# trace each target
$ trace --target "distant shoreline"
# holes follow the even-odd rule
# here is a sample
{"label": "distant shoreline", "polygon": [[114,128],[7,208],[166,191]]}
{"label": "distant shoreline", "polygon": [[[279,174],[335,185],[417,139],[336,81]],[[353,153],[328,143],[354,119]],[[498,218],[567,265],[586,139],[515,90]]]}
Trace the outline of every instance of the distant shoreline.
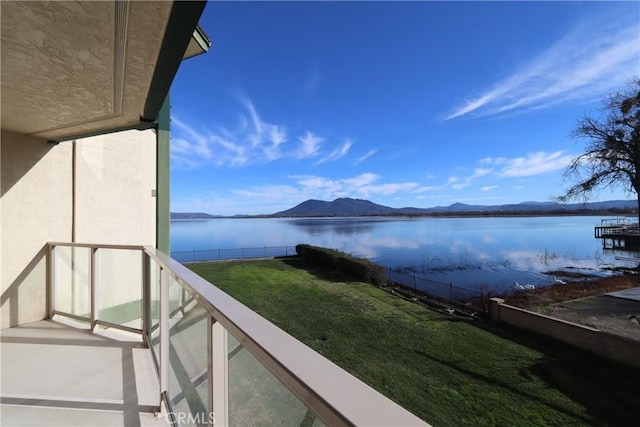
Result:
{"label": "distant shoreline", "polygon": [[455,203],[451,205],[428,208],[405,207],[401,208],[394,208],[377,204],[368,200],[348,198],[339,198],[330,202],[310,199],[290,209],[269,214],[246,215],[240,214],[228,216],[211,214],[202,212],[171,212],[171,219],[182,219],[186,220],[224,218],[305,218],[390,217],[414,218],[423,217],[493,217],[516,216],[619,215],[634,215],[637,211],[637,201],[625,200],[614,200],[602,202],[588,202],[568,204],[562,204],[554,202],[525,202],[514,204],[490,205],[470,205],[462,203]]}
{"label": "distant shoreline", "polygon": [[520,212],[508,211],[491,211],[426,213],[406,214],[408,213],[374,214],[338,215],[247,215],[217,216],[206,214],[199,214],[203,216],[179,217],[172,217],[176,213],[172,213],[171,222],[223,219],[254,219],[273,218],[277,219],[314,218],[418,218],[458,218],[505,217],[541,217],[564,216],[637,216],[637,212],[631,209],[607,209],[605,210],[573,210],[551,211],[542,212],[540,211],[524,211]]}

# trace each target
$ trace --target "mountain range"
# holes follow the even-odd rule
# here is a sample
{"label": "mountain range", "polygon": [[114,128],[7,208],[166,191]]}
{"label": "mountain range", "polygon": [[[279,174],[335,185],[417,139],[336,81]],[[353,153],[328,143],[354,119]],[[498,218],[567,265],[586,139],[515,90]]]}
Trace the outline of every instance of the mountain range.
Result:
{"label": "mountain range", "polygon": [[471,205],[460,203],[455,203],[451,205],[428,208],[416,208],[412,207],[398,208],[393,208],[377,204],[367,200],[347,198],[340,198],[331,202],[316,200],[308,200],[290,209],[278,212],[272,215],[276,217],[343,216],[405,215],[480,214],[496,213],[505,214],[535,214],[572,213],[588,211],[600,212],[609,211],[629,211],[637,207],[637,201],[619,200],[600,202],[565,204],[550,202],[524,202],[516,204],[490,205]]}
{"label": "mountain range", "polygon": [[[510,215],[523,214],[539,215],[543,214],[604,213],[617,214],[635,211],[638,203],[634,200],[620,200],[566,204],[551,202],[537,202],[531,201],[514,204],[492,205],[473,205],[457,203],[447,206],[441,206],[429,208],[418,208],[412,207],[394,208],[377,204],[367,200],[348,198],[339,198],[333,201],[308,200],[290,209],[266,215],[236,215],[232,217],[303,217],[360,216],[455,215]],[[171,212],[171,220],[186,220],[220,218],[224,216],[202,213],[181,213]]]}

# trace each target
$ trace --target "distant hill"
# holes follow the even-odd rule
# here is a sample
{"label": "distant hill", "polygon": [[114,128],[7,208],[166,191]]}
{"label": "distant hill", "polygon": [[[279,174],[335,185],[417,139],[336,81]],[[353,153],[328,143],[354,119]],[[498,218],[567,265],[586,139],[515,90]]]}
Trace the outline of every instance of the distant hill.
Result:
{"label": "distant hill", "polygon": [[290,209],[276,213],[274,216],[349,216],[372,215],[390,215],[396,213],[397,209],[392,208],[376,204],[370,201],[357,199],[345,198],[340,198],[331,202],[316,200],[308,200]]}
{"label": "distant hill", "polygon": [[170,215],[171,220],[181,220],[204,219],[219,218],[222,216],[217,216],[204,213],[189,213],[191,212],[183,213],[171,212]]}
{"label": "distant hill", "polygon": [[461,203],[456,203],[449,206],[442,206],[430,208],[416,208],[412,207],[398,208],[393,208],[377,204],[367,200],[347,198],[340,198],[331,202],[316,200],[308,200],[290,209],[278,212],[272,215],[276,217],[303,217],[326,216],[373,216],[396,215],[423,215],[446,214],[486,214],[490,213],[519,214],[565,213],[591,211],[597,212],[634,210],[637,206],[637,201],[620,200],[601,202],[565,204],[561,204],[553,202],[526,202],[515,204],[493,205],[469,205]]}

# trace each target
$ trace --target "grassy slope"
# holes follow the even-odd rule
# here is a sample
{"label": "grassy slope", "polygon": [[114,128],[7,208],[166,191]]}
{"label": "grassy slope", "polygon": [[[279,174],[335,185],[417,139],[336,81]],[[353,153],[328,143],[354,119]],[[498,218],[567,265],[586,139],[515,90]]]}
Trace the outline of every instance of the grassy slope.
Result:
{"label": "grassy slope", "polygon": [[467,322],[435,312],[339,274],[307,269],[301,260],[287,259],[197,264],[189,265],[192,269],[297,338],[434,426],[489,425],[633,425],[640,417],[640,372],[598,358],[548,339],[486,322]]}

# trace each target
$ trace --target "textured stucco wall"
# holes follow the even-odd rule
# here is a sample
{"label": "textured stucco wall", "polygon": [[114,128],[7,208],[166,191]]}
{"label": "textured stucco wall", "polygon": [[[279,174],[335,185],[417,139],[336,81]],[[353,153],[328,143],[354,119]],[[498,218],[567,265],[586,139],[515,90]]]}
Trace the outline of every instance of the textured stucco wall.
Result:
{"label": "textured stucco wall", "polygon": [[54,139],[69,135],[90,133],[99,130],[137,124],[143,111],[174,2],[161,1],[101,2],[73,1],[2,1],[0,5],[0,28],[3,47],[2,52],[1,109],[3,129]]}
{"label": "textured stucco wall", "polygon": [[1,149],[0,249],[1,328],[40,319],[46,316],[46,269],[45,244],[49,241],[65,241],[70,239],[72,222],[71,209],[72,205],[71,190],[71,144],[52,145],[42,140],[2,131],[1,138]]}
{"label": "textured stucco wall", "polygon": [[[130,131],[78,140],[76,144],[74,169],[73,141],[65,142],[55,145],[40,140],[3,131],[1,147],[2,195],[0,199],[0,275],[2,296],[0,311],[2,328],[41,319],[46,316],[46,271],[45,244],[50,241],[75,242],[104,244],[155,245],[155,198],[151,195],[155,187],[155,132],[149,131]],[[125,303],[140,297],[139,284],[141,275],[138,256],[129,254],[129,266],[120,258],[111,263],[106,252],[101,257],[103,284],[102,291],[104,307]],[[77,271],[72,280],[61,268],[57,273],[60,279],[69,279],[67,296],[73,296],[67,302],[61,293],[58,301],[73,308],[75,314],[85,314],[87,293],[85,272]],[[72,252],[65,249],[59,252],[60,265],[86,265],[88,258],[86,251],[79,249]],[[131,272],[132,282],[122,284],[127,271]],[[117,289],[108,287],[109,282],[122,285]]]}
{"label": "textured stucco wall", "polygon": [[82,243],[132,244],[155,246],[155,208],[156,198],[151,195],[155,188],[155,132],[151,130],[143,131],[132,130],[78,140],[76,144],[76,188],[75,211],[75,241]]}

